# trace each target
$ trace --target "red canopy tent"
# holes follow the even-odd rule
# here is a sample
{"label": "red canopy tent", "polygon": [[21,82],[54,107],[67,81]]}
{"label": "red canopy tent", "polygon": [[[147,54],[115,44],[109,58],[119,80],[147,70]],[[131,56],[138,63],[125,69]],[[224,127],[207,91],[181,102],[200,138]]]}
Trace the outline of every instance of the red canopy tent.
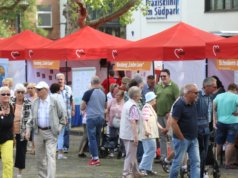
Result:
{"label": "red canopy tent", "polygon": [[238,59],[238,36],[234,36],[234,37],[227,38],[220,40],[218,40],[211,42],[206,43],[206,54],[207,58],[212,58],[229,59]]}
{"label": "red canopy tent", "polygon": [[125,45],[131,43],[130,41],[107,34],[94,29],[90,27],[86,26],[78,31],[56,41],[49,45],[42,47],[44,48],[33,49],[32,59],[40,59],[71,60],[83,60],[103,58],[107,58],[107,51],[109,47],[121,45]]}
{"label": "red canopy tent", "polygon": [[181,22],[176,25],[166,30],[159,33],[124,46],[123,47],[113,48],[110,50],[109,59],[117,61],[118,60],[172,60],[189,60],[202,59],[206,58],[205,53],[205,43],[223,38],[201,30]]}
{"label": "red canopy tent", "polygon": [[7,58],[8,58],[11,60],[20,60],[29,58],[31,55],[31,50],[32,48],[41,47],[48,44],[52,43],[52,41],[37,34],[29,30],[26,30],[9,38],[5,39],[2,41],[0,41],[0,57]]}

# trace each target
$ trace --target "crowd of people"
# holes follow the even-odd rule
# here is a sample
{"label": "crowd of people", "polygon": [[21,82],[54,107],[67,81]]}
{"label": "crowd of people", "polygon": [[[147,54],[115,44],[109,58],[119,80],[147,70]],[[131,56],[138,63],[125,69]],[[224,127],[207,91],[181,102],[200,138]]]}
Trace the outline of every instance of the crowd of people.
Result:
{"label": "crowd of people", "polygon": [[[101,165],[100,154],[101,138],[102,130],[106,122],[106,127],[110,142],[109,157],[114,158],[116,154],[118,158],[124,157],[124,164],[122,174],[122,178],[136,178],[149,175],[159,174],[154,170],[153,165],[157,150],[160,149],[160,160],[167,164],[172,164],[168,174],[170,178],[177,178],[181,167],[185,166],[187,157],[190,163],[190,174],[191,178],[206,178],[206,161],[211,134],[215,130],[215,141],[217,145],[216,157],[220,155],[225,145],[225,152],[224,165],[226,169],[237,168],[237,160],[233,160],[234,156],[238,130],[238,104],[237,85],[233,83],[229,85],[226,92],[218,77],[214,76],[205,78],[203,82],[203,87],[199,90],[196,84],[187,84],[180,89],[170,78],[170,73],[169,69],[163,69],[160,74],[158,83],[153,75],[148,75],[145,84],[141,76],[137,74],[133,78],[126,77],[121,71],[117,81],[114,77],[114,71],[109,72],[110,77],[102,81],[97,75],[91,79],[90,88],[84,93],[80,106],[84,131],[79,144],[79,157],[88,157],[84,152],[86,145],[91,156],[88,166],[97,166]],[[70,86],[66,85],[64,74],[59,73],[55,76],[58,82],[49,85],[45,82],[23,84],[19,83],[12,89],[13,83],[12,79],[4,79],[0,91],[0,150],[3,168],[2,174],[4,178],[13,178],[13,166],[18,167],[17,177],[21,177],[25,165],[27,145],[30,141],[32,147],[31,154],[35,153],[39,178],[54,178],[56,174],[56,159],[67,159],[66,154],[69,148],[71,120],[75,113],[75,107]],[[16,149],[14,166],[13,151],[14,145]]]}

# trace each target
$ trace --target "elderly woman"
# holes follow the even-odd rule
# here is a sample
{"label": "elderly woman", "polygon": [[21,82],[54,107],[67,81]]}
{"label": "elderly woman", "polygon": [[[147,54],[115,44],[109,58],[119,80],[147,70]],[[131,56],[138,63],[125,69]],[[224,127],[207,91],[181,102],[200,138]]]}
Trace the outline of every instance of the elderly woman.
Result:
{"label": "elderly woman", "polygon": [[114,144],[113,146],[110,150],[110,157],[114,157],[114,150],[118,142],[119,129],[121,116],[121,112],[124,104],[124,91],[122,90],[116,90],[115,93],[115,98],[114,98],[108,103],[107,110],[107,120],[109,124],[109,135],[111,142],[112,140]]}
{"label": "elderly woman", "polygon": [[140,171],[146,175],[157,175],[157,172],[154,172],[152,168],[153,166],[153,162],[156,155],[156,140],[159,136],[158,129],[158,127],[163,130],[163,128],[157,121],[157,115],[153,107],[156,103],[156,96],[154,92],[148,92],[145,96],[146,101],[145,99],[146,104],[144,106],[142,110],[143,124],[142,130],[141,130],[140,134],[140,138],[142,141],[144,152],[142,159],[139,166]]}
{"label": "elderly woman", "polygon": [[27,140],[25,139],[26,125],[26,124],[29,118],[30,120],[31,114],[31,101],[24,97],[26,92],[26,89],[23,84],[17,83],[14,90],[15,97],[11,97],[11,102],[15,110],[14,113],[14,131],[16,142],[16,152],[15,163],[15,167],[18,168],[18,177],[21,177],[22,170],[25,168],[25,163],[27,147]]}
{"label": "elderly woman", "polygon": [[124,162],[123,174],[123,178],[126,178],[131,177],[130,173],[134,174],[131,176],[137,177],[145,175],[143,174],[139,171],[136,155],[137,151],[138,140],[139,126],[141,123],[141,116],[140,111],[138,105],[139,100],[140,102],[141,94],[141,90],[138,86],[134,86],[129,89],[128,93],[129,99],[124,105],[122,110],[120,126],[120,137],[123,141],[125,148],[126,152],[126,156]]}
{"label": "elderly woman", "polygon": [[11,97],[15,96],[14,95],[14,91],[12,89],[13,83],[13,79],[11,78],[6,78],[2,80],[2,86],[5,86],[9,88],[10,90]]}
{"label": "elderly woman", "polygon": [[3,168],[2,169],[2,177],[5,178],[12,178],[13,176],[13,131],[14,113],[13,108],[10,104],[10,91],[9,87],[1,87],[0,90],[0,154]]}

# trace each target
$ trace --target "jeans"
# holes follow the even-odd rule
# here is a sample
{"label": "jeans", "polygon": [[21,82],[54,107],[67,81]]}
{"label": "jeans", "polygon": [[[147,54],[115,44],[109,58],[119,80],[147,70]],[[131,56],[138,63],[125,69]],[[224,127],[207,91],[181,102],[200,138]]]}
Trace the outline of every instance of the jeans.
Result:
{"label": "jeans", "polygon": [[142,170],[152,171],[152,167],[154,159],[156,155],[156,139],[146,139],[142,140],[142,141],[144,152],[142,159],[141,163],[140,161],[139,169]]}
{"label": "jeans", "polygon": [[196,138],[192,140],[186,140],[188,139],[181,140],[174,138],[173,139],[175,155],[170,171],[169,178],[177,178],[184,158],[187,151],[190,162],[190,177],[193,178],[200,178],[200,164],[199,147],[197,138]]}
{"label": "jeans", "polygon": [[87,130],[88,136],[89,146],[89,150],[92,156],[92,159],[97,160],[95,159],[99,159],[98,149],[100,142],[101,129],[103,125],[103,120],[105,120],[101,117],[96,117],[98,118],[87,118],[86,123]]}
{"label": "jeans", "polygon": [[200,135],[199,133],[198,137],[199,147],[200,156],[200,160],[201,164],[200,163],[201,173],[201,178],[203,177],[205,165],[206,165],[206,161],[208,149],[209,143],[210,134],[208,134]]}
{"label": "jeans", "polygon": [[70,135],[69,137],[70,133],[71,122],[71,118],[68,118],[68,123],[65,127],[64,132],[64,143],[63,148],[69,149],[69,145]]}
{"label": "jeans", "polygon": [[144,152],[143,147],[143,145],[141,141],[138,142],[137,151],[137,161],[140,162],[141,162]]}
{"label": "jeans", "polygon": [[57,150],[62,151],[63,150],[64,140],[65,126],[64,126],[60,132],[58,136],[57,145]]}

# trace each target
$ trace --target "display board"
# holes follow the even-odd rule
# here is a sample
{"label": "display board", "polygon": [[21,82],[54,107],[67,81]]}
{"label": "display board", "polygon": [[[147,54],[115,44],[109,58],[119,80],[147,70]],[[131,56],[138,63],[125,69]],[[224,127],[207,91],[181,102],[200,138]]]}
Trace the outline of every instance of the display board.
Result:
{"label": "display board", "polygon": [[80,68],[72,68],[72,90],[75,104],[78,105],[82,104],[81,103],[84,92],[88,90],[90,86],[91,78],[96,75],[96,68],[94,67],[84,67]]}

